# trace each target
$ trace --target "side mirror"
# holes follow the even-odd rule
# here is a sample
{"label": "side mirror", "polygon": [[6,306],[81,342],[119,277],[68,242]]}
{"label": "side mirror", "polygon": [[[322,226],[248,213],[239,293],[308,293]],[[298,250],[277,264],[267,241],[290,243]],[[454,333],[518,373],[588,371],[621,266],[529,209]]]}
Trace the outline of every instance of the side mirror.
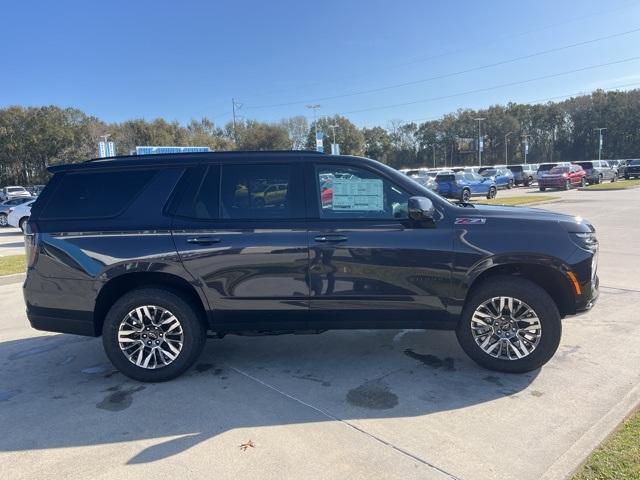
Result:
{"label": "side mirror", "polygon": [[431,200],[425,197],[419,196],[409,197],[408,204],[408,214],[410,218],[416,221],[430,220],[433,221],[435,214],[435,209]]}

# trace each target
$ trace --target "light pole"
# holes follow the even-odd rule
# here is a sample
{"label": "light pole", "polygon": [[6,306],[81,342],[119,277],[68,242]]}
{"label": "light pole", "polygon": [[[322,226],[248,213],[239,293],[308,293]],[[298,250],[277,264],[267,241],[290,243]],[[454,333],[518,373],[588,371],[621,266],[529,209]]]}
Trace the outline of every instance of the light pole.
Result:
{"label": "light pole", "polygon": [[435,169],[436,167],[436,149],[435,144],[436,143],[432,144],[433,158],[433,163]]}
{"label": "light pole", "polygon": [[473,120],[478,121],[478,157],[479,165],[481,168],[482,164],[482,153],[483,145],[481,133],[481,122],[486,119],[483,117],[481,118],[476,118]]}
{"label": "light pole", "polygon": [[336,149],[336,138],[335,133],[336,129],[340,127],[338,124],[334,124],[329,126],[332,130],[332,135],[333,139],[332,146],[332,154],[339,154],[338,152],[334,152],[334,149]]}
{"label": "light pole", "polygon": [[531,135],[526,134],[524,136],[523,134],[524,142],[524,163],[527,164],[528,145],[528,137]]}
{"label": "light pole", "polygon": [[508,132],[505,136],[505,164],[508,165],[508,137],[514,133],[516,132],[511,131],[513,132]]}
{"label": "light pole", "polygon": [[316,136],[317,136],[317,110],[322,106],[319,104],[309,104],[304,106],[307,108],[313,110],[314,114],[314,124]]}
{"label": "light pole", "polygon": [[602,132],[603,130],[607,130],[607,128],[603,127],[598,127],[600,128],[596,128],[593,130],[598,130],[599,134],[599,143],[598,156],[598,160],[601,160],[601,156],[603,144],[603,139]]}

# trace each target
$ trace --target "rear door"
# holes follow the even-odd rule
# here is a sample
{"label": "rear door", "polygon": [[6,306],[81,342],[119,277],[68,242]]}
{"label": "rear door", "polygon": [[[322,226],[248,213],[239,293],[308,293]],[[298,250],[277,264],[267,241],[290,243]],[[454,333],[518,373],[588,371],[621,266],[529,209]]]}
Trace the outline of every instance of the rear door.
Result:
{"label": "rear door", "polygon": [[330,328],[406,328],[411,325],[423,327],[430,322],[438,323],[444,316],[450,280],[450,267],[452,256],[452,229],[436,225],[429,228],[417,226],[407,218],[407,203],[411,193],[399,187],[381,172],[345,164],[327,162],[316,165],[308,164],[308,186],[310,258],[309,277],[311,301],[310,327]]}
{"label": "rear door", "polygon": [[307,318],[309,289],[306,278],[309,257],[305,213],[304,185],[301,166],[298,162],[285,161],[270,163],[254,163],[240,162],[206,165],[190,171],[177,194],[172,231],[177,250],[185,267],[206,293],[216,328],[232,330],[236,329],[304,328]]}

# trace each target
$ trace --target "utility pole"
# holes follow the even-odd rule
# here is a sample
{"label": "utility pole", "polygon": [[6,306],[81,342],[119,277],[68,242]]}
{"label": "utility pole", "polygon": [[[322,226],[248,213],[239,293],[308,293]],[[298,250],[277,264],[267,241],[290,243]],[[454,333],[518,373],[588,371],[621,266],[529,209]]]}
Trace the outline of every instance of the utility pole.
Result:
{"label": "utility pole", "polygon": [[505,165],[508,165],[508,137],[514,133],[515,132],[508,132],[505,136]]}
{"label": "utility pole", "polygon": [[237,134],[236,111],[236,107],[239,106],[236,102],[234,98],[232,98],[232,105],[233,125],[233,129],[234,141],[236,144],[236,148],[237,146],[237,141],[238,143]]}
{"label": "utility pole", "polygon": [[481,122],[486,119],[483,117],[481,118],[476,118],[473,120],[478,121],[478,161],[480,168],[482,165],[482,158],[483,142],[481,132]]}
{"label": "utility pole", "polygon": [[432,144],[433,158],[433,165],[435,169],[436,167],[436,149],[435,144]]}
{"label": "utility pole", "polygon": [[593,130],[598,130],[599,134],[599,143],[598,156],[598,160],[601,160],[601,156],[603,144],[603,139],[602,132],[603,130],[607,130],[607,128],[603,127],[598,127],[600,128],[596,128]]}

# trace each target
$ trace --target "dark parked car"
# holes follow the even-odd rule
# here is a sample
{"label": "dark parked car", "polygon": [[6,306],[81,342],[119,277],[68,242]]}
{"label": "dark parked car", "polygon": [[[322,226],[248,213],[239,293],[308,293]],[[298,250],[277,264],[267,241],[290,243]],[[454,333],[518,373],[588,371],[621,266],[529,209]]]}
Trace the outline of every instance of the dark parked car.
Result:
{"label": "dark parked car", "polygon": [[534,165],[528,164],[521,164],[517,165],[509,166],[508,169],[512,172],[514,180],[515,185],[520,185],[529,186],[536,182],[538,177],[537,169]]}
{"label": "dark parked car", "polygon": [[574,162],[574,164],[579,165],[583,168],[586,174],[586,179],[589,184],[598,184],[608,180],[613,182],[617,179],[617,175],[613,168],[604,160],[595,160],[591,161],[582,161]]}
{"label": "dark parked car", "polygon": [[7,219],[9,212],[11,208],[24,203],[35,199],[35,197],[17,197],[10,200],[6,200],[0,203],[0,227],[6,227],[8,224]]}
{"label": "dark parked car", "polygon": [[489,199],[494,198],[497,192],[497,187],[495,181],[490,177],[482,177],[481,175],[471,172],[463,172],[442,172],[437,174],[435,178],[438,193],[446,198],[458,199],[463,202],[468,202],[472,196],[484,196]]}
{"label": "dark parked car", "polygon": [[554,167],[547,172],[542,174],[538,179],[539,190],[544,191],[548,188],[563,189],[568,190],[572,187],[584,187],[586,184],[586,173],[580,166],[571,164],[572,165],[558,166]]}
{"label": "dark parked car", "polygon": [[[473,360],[488,368],[508,372],[524,372],[539,368],[553,356],[561,338],[562,318],[590,308],[598,296],[596,262],[598,245],[592,225],[581,218],[528,208],[454,204],[389,167],[370,159],[305,152],[221,152],[211,153],[118,157],[50,168],[53,177],[34,204],[25,235],[28,269],[23,289],[29,321],[35,329],[92,336],[101,336],[108,357],[121,372],[140,381],[164,381],[180,375],[197,360],[208,334],[221,338],[227,334],[319,333],[328,329],[454,329],[462,347]],[[273,203],[259,202],[253,191],[265,191],[265,185],[286,185],[283,200]],[[323,200],[322,184],[331,177],[330,194]]]}
{"label": "dark parked car", "polygon": [[506,188],[511,189],[514,185],[514,177],[512,172],[508,168],[504,167],[489,167],[485,168],[481,168],[478,173],[484,177],[493,179],[493,180],[498,188]]}
{"label": "dark parked car", "polygon": [[624,178],[627,179],[636,178],[640,177],[640,159],[634,159],[627,161],[624,173]]}

